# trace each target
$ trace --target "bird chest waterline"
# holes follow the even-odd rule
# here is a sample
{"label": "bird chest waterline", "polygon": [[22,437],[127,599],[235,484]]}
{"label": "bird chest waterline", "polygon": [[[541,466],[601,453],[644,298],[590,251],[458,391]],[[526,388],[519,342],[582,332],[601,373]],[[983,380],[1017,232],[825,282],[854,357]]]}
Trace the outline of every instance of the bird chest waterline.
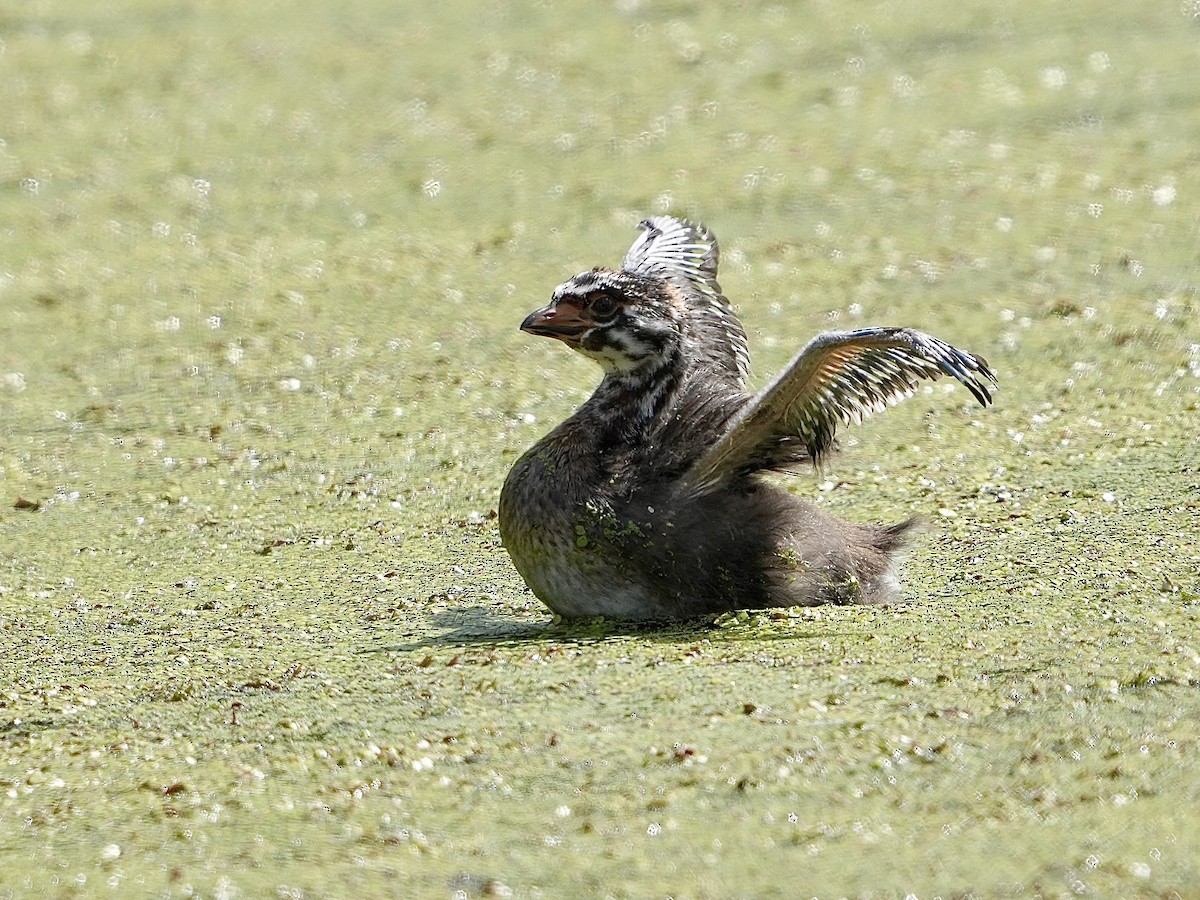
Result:
{"label": "bird chest waterline", "polygon": [[521,576],[541,602],[564,617],[600,616],[629,619],[679,619],[739,609],[835,603],[883,603],[895,597],[898,556],[912,523],[879,526],[848,523],[764,480],[763,474],[811,465],[834,451],[838,430],[911,394],[923,382],[950,375],[966,386],[981,405],[989,405],[995,376],[982,358],[912,328],[878,327],[821,334],[808,343],[779,375],[755,395],[746,387],[750,359],[744,329],[717,282],[718,244],[710,232],[699,224],[667,216],[647,220],[619,268],[585,271],[556,288],[548,305],[530,314],[520,325],[526,333],[553,338],[599,363],[606,374],[589,400],[520,458],[504,481],[499,512],[501,538]]}

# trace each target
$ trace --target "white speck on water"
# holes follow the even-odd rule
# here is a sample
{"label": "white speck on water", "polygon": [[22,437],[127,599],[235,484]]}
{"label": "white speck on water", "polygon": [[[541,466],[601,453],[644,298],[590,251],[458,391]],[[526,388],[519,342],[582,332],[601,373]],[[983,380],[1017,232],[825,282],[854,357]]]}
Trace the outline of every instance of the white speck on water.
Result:
{"label": "white speck on water", "polygon": [[898,97],[905,98],[912,96],[916,88],[916,82],[914,78],[906,74],[900,74],[893,77],[891,83],[891,87],[892,93]]}
{"label": "white speck on water", "polygon": [[1006,106],[1012,107],[1020,105],[1023,101],[1022,91],[1009,77],[1004,71],[998,68],[992,68],[985,71],[983,81],[983,91],[986,96]]}
{"label": "white speck on water", "polygon": [[290,392],[297,392],[301,390],[302,384],[299,378],[291,377],[289,378],[281,379],[279,385],[282,390]]}
{"label": "white speck on water", "polygon": [[1104,492],[1101,496],[1102,501],[1106,503],[1113,503],[1116,499],[1116,495],[1112,492]]}
{"label": "white speck on water", "polygon": [[109,844],[102,848],[100,852],[101,859],[108,861],[114,860],[120,857],[122,852],[120,846],[114,843],[113,844]]}
{"label": "white speck on water", "polygon": [[1066,86],[1068,82],[1068,76],[1066,70],[1060,67],[1046,67],[1041,70],[1039,77],[1042,86],[1049,90],[1060,90]]}
{"label": "white speck on water", "polygon": [[65,40],[66,45],[69,50],[76,55],[82,56],[90,52],[93,48],[94,42],[92,37],[89,33],[82,31],[73,31],[66,35]]}
{"label": "white speck on water", "polygon": [[1144,863],[1138,862],[1130,865],[1129,870],[1131,875],[1140,879],[1149,879],[1151,875],[1151,869],[1149,865]]}
{"label": "white speck on water", "polygon": [[223,318],[219,315],[210,315],[206,321],[211,330],[217,330],[221,328],[223,323]]}
{"label": "white speck on water", "polygon": [[1168,206],[1172,204],[1176,197],[1176,188],[1172,185],[1166,184],[1155,188],[1152,193],[1152,199],[1155,204],[1159,206]]}
{"label": "white speck on water", "polygon": [[997,218],[995,225],[996,229],[1002,233],[1009,233],[1013,226],[1013,218],[1006,216],[1002,216]]}
{"label": "white speck on water", "polygon": [[1037,165],[1036,173],[1039,186],[1044,189],[1048,189],[1055,186],[1060,176],[1060,168],[1057,164],[1051,163]]}

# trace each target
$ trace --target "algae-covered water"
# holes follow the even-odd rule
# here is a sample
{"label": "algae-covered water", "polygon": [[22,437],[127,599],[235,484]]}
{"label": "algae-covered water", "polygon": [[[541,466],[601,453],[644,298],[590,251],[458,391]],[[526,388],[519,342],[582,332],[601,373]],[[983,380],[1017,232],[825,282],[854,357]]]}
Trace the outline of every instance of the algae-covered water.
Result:
{"label": "algae-covered water", "polygon": [[[1195,896],[1200,893],[1200,82],[1200,21],[1195,4],[875,3],[273,3],[34,0],[0,15],[0,896]],[[975,410],[963,389],[941,383],[847,434],[845,453],[789,487],[864,522],[924,517],[900,606],[754,613],[656,630],[556,625],[522,584],[498,542],[494,510],[506,467],[589,393],[599,374],[589,363],[515,329],[571,273],[620,260],[640,216],[668,211],[703,218],[723,240],[723,284],[745,317],[760,383],[818,330],[868,324],[912,324],[987,357],[1002,381],[994,408]]]}

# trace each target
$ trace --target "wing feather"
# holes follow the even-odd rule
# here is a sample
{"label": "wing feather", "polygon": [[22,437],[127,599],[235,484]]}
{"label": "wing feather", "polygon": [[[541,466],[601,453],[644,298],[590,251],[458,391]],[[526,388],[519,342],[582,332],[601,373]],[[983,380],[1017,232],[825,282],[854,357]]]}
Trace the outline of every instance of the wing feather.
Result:
{"label": "wing feather", "polygon": [[690,324],[700,332],[705,346],[718,351],[726,368],[740,386],[744,383],[750,369],[748,342],[742,325],[717,281],[719,250],[716,238],[701,224],[669,216],[660,216],[642,221],[639,226],[643,230],[625,256],[621,267],[627,271],[657,275],[676,287],[691,311]]}
{"label": "wing feather", "polygon": [[992,402],[989,386],[998,383],[986,361],[922,332],[905,328],[870,328],[847,332],[822,333],[799,352],[786,369],[733,417],[722,434],[689,471],[686,479],[696,493],[706,493],[730,476],[759,469],[767,469],[802,458],[797,441],[815,464],[833,448],[836,431],[841,425],[861,422],[868,415],[885,409],[912,394],[921,382],[949,375],[963,383],[983,407]]}

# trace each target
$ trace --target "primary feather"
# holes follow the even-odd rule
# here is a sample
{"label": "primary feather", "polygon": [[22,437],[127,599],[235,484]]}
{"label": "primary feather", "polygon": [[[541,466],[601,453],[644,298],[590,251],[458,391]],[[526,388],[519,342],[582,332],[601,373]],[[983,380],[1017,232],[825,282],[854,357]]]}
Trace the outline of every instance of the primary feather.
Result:
{"label": "primary feather", "polygon": [[674,217],[661,216],[641,221],[638,227],[643,231],[624,257],[622,270],[660,277],[677,288],[692,314],[692,325],[699,338],[718,352],[724,367],[740,387],[751,372],[748,343],[743,327],[717,282],[719,248],[717,240],[704,226]]}
{"label": "primary feather", "polygon": [[996,384],[996,378],[983,359],[955,348],[941,340],[913,329],[877,327],[845,332],[824,333],[811,341],[767,387],[744,405],[713,444],[703,452],[686,477],[698,492],[710,490],[737,473],[789,464],[795,460],[795,439],[801,442],[809,459],[816,463],[832,450],[838,426],[858,422],[912,394],[922,380],[935,380],[949,374],[964,384],[984,407],[992,401],[987,383]]}

